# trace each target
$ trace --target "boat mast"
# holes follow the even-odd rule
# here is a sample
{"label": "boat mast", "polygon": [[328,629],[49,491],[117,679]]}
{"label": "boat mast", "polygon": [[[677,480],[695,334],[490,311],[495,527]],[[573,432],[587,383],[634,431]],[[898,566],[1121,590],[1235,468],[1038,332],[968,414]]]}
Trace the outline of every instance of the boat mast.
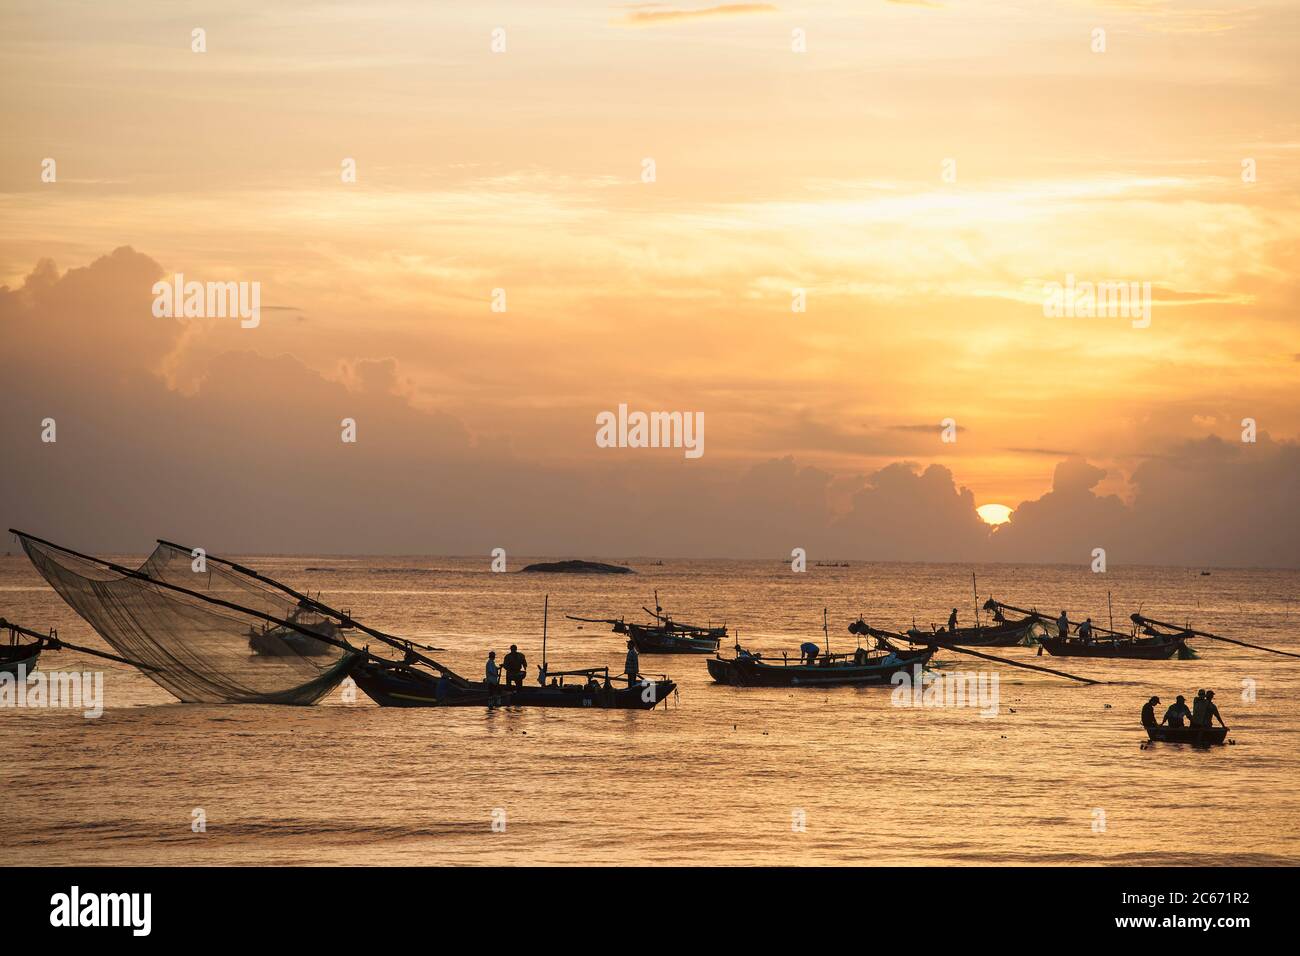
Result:
{"label": "boat mast", "polygon": [[972,570],[972,584],[974,599],[974,607],[975,625],[977,629],[980,625],[979,616],[979,609],[978,594],[976,582],[976,574]]}
{"label": "boat mast", "polygon": [[824,606],[823,613],[823,628],[827,655],[829,658],[830,652],[829,647],[828,624],[827,610]]}
{"label": "boat mast", "polygon": [[547,628],[549,601],[549,594],[546,594],[544,598],[543,642],[543,659],[542,668],[545,672],[547,661]]}

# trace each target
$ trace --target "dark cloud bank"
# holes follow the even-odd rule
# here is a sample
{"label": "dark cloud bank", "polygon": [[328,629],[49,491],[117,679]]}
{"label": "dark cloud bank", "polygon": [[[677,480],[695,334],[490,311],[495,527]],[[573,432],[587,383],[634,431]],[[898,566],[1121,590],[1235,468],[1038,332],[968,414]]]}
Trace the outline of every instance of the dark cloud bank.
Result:
{"label": "dark cloud bank", "polygon": [[[350,361],[346,385],[323,377],[291,356],[267,357],[242,351],[203,356],[197,391],[170,389],[159,371],[182,344],[183,324],[152,317],[150,287],[165,271],[149,258],[125,248],[64,274],[42,261],[19,289],[0,288],[0,344],[6,373],[0,422],[6,466],[0,470],[0,520],[74,545],[104,551],[143,551],[158,534],[233,552],[475,554],[501,547],[518,554],[786,557],[797,545],[816,558],[1087,563],[1094,547],[1106,547],[1110,564],[1300,567],[1300,446],[1261,437],[1255,446],[1209,438],[1161,449],[1128,477],[1136,493],[1131,504],[1095,491],[1105,472],[1075,456],[1057,465],[1052,491],[1019,505],[1011,522],[993,533],[976,517],[973,496],[944,468],[899,462],[857,479],[838,478],[786,456],[743,468],[682,459],[675,451],[610,450],[590,464],[549,467],[482,445],[453,416],[417,410],[402,396],[398,364],[388,357]],[[361,440],[349,446],[338,439],[341,418],[357,418]],[[40,442],[40,421],[57,420],[57,443]],[[594,412],[575,410],[575,428],[594,430]]]}

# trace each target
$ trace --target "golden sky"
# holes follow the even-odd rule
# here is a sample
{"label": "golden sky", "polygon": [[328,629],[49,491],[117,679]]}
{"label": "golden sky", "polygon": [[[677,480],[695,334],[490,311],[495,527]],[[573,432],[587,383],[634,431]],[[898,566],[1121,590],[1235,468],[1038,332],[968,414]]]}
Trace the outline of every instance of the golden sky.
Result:
{"label": "golden sky", "polygon": [[[605,463],[593,441],[595,413],[618,406],[705,411],[708,467],[742,469],[783,457],[846,481],[901,461],[944,465],[978,505],[1030,501],[1050,490],[1058,462],[1079,455],[1106,471],[1096,490],[1134,500],[1133,470],[1177,444],[1213,436],[1235,443],[1245,416],[1275,443],[1297,440],[1300,360],[1295,269],[1300,230],[1298,6],[1290,1],[867,2],[798,3],[6,3],[0,14],[0,104],[7,128],[0,163],[0,283],[19,290],[40,259],[80,268],[124,245],[191,280],[260,280],[266,314],[256,330],[217,320],[190,323],[148,369],[180,396],[199,395],[229,351],[295,360],[327,380],[355,389],[360,368],[384,368],[386,387],[417,411],[457,420],[473,448],[500,448],[542,470]],[[1154,301],[1149,329],[1120,318],[1045,318],[1044,283],[1079,279],[1150,282]],[[939,441],[943,418],[959,424],[957,443]],[[490,311],[493,288],[506,289],[507,313]],[[791,312],[792,289],[806,289],[807,312]],[[57,160],[57,182],[41,182],[43,159]],[[206,53],[191,51],[192,29],[206,30]],[[344,159],[356,159],[357,182],[340,181]]]}

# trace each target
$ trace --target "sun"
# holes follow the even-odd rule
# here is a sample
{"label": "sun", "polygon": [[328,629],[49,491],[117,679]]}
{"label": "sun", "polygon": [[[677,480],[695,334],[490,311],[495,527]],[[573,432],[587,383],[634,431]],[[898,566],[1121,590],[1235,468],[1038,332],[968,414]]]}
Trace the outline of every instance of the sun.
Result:
{"label": "sun", "polygon": [[977,513],[983,521],[990,525],[996,526],[1007,522],[1012,512],[1010,507],[1000,504],[986,504],[977,508]]}

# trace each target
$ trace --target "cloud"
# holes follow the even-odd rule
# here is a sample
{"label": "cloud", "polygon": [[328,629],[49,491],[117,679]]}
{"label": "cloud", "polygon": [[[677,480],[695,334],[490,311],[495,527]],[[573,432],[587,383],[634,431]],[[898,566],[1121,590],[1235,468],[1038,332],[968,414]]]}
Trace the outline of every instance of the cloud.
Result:
{"label": "cloud", "polygon": [[771,3],[733,3],[693,9],[658,8],[658,5],[643,5],[629,11],[622,22],[633,26],[650,26],[682,21],[776,12],[778,8]]}
{"label": "cloud", "polygon": [[[11,465],[0,470],[0,520],[77,546],[110,552],[140,551],[159,533],[233,552],[486,554],[495,546],[514,554],[674,555],[784,558],[794,546],[825,558],[932,561],[1045,561],[1087,566],[1093,547],[1105,547],[1112,565],[1143,564],[1300,566],[1300,445],[1263,436],[1254,445],[1208,438],[1155,447],[1128,477],[1132,501],[1097,491],[1110,470],[1076,455],[1057,463],[1050,492],[1020,503],[1007,524],[992,532],[976,515],[974,494],[945,465],[894,461],[864,474],[839,476],[786,454],[750,463],[709,457],[685,467],[680,457],[622,450],[566,464],[512,452],[509,437],[484,436],[414,392],[398,355],[350,355],[326,373],[291,354],[256,352],[263,329],[243,331],[231,339],[242,347],[217,347],[190,323],[152,316],[150,286],[166,272],[156,261],[125,247],[65,273],[43,259],[17,288],[0,287],[0,337],[7,363],[6,401],[0,405],[0,441]],[[826,431],[811,418],[793,426],[815,444],[868,440],[870,433]],[[56,419],[58,442],[41,442],[41,421]],[[357,421],[357,443],[341,442],[343,418]],[[167,371],[183,364],[189,387],[175,388]]]}

